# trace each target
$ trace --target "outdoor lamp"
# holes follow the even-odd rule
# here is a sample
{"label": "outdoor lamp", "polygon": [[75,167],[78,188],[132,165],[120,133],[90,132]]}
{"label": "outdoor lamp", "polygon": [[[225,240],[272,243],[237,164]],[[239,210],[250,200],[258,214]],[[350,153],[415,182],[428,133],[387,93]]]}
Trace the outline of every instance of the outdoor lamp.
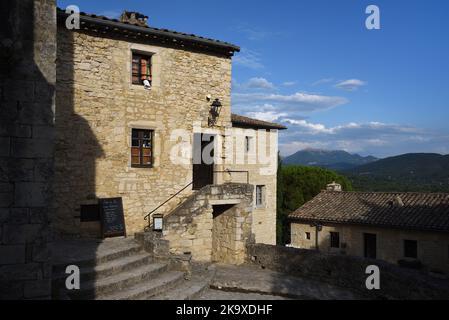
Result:
{"label": "outdoor lamp", "polygon": [[209,126],[212,126],[216,124],[216,121],[218,117],[220,114],[222,108],[222,104],[218,98],[214,100],[211,106],[210,113],[209,122]]}
{"label": "outdoor lamp", "polygon": [[161,214],[154,214],[153,217],[153,231],[157,231],[159,232],[163,231],[163,215]]}

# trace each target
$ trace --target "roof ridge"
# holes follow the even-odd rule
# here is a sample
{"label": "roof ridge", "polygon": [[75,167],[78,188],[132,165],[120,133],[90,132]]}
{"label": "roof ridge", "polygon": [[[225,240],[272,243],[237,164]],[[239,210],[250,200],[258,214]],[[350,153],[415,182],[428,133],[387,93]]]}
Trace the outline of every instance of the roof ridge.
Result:
{"label": "roof ridge", "polygon": [[[178,37],[184,37],[188,40],[206,43],[213,45],[224,47],[228,47],[234,51],[240,52],[240,47],[228,42],[206,37],[201,36],[190,33],[181,32],[169,29],[152,27],[148,25],[144,26],[127,22],[123,22],[117,19],[111,18],[101,15],[92,14],[81,11],[79,16],[91,19],[98,20],[98,22],[107,23],[105,22],[113,23],[118,25],[127,26],[131,26],[138,29],[158,32],[161,33],[167,33],[166,37],[167,36]],[[57,12],[60,14],[67,14],[66,11],[58,7],[57,8]]]}

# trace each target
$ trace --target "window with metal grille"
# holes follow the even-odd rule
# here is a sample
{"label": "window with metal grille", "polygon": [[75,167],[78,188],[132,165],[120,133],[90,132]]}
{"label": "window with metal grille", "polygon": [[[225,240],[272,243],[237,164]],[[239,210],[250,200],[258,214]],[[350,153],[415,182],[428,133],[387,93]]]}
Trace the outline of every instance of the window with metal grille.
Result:
{"label": "window with metal grille", "polygon": [[153,130],[139,129],[132,129],[132,136],[131,159],[131,167],[152,167],[153,163]]}
{"label": "window with metal grille", "polygon": [[151,85],[152,81],[152,72],[151,55],[144,55],[137,53],[132,53],[132,84],[142,85],[144,80],[148,80]]}
{"label": "window with metal grille", "polygon": [[340,242],[339,233],[337,232],[330,232],[330,247],[333,248],[339,248],[340,246]]}
{"label": "window with metal grille", "polygon": [[262,207],[264,204],[264,200],[265,194],[264,196],[265,186],[261,185],[257,185],[256,188],[256,207]]}
{"label": "window with metal grille", "polygon": [[417,257],[417,241],[415,240],[404,240],[404,257],[408,258],[412,258],[416,259]]}

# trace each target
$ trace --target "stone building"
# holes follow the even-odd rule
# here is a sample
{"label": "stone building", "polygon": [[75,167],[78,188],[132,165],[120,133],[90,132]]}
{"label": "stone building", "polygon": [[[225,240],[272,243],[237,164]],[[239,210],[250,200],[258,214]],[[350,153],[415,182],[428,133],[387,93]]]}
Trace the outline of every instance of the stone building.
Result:
{"label": "stone building", "polygon": [[295,248],[312,249],[331,254],[342,254],[383,260],[392,263],[410,267],[423,268],[434,272],[449,273],[449,194],[415,193],[350,192],[335,191],[334,184],[288,216],[291,222],[291,243]]}
{"label": "stone building", "polygon": [[0,238],[0,299],[33,298],[49,298],[52,284],[52,242],[62,239],[97,238],[102,236],[101,230],[99,200],[107,198],[122,198],[126,233],[130,236],[152,228],[152,214],[164,215],[164,227],[158,238],[168,244],[172,254],[191,253],[194,260],[242,263],[248,241],[275,244],[277,141],[278,130],[286,129],[280,125],[231,114],[231,58],[240,48],[225,42],[148,26],[148,17],[135,12],[124,12],[119,20],[81,13],[78,26],[69,13],[56,8],[55,0],[11,0],[0,3]]}
{"label": "stone building", "polygon": [[[231,60],[238,47],[229,43],[147,26],[147,17],[140,14],[125,12],[120,21],[81,13],[79,30],[66,28],[67,13],[59,9],[58,19],[56,77],[56,137],[54,195],[52,223],[56,232],[63,237],[101,237],[100,220],[95,217],[99,199],[122,197],[127,235],[143,231],[153,219],[147,213],[166,215],[164,237],[169,239],[173,253],[192,252],[194,259],[211,261],[213,234],[220,234],[220,224],[213,214],[240,204],[249,227],[243,236],[239,227],[227,230],[236,234],[222,236],[229,242],[230,251],[243,246],[243,242],[253,238],[257,242],[275,244],[276,202],[277,132],[285,126],[231,114]],[[205,186],[240,183],[241,188],[227,188],[235,194],[203,194],[204,198],[200,203],[193,199]],[[212,161],[205,161],[202,156],[207,153]],[[185,208],[194,202],[195,208]]]}

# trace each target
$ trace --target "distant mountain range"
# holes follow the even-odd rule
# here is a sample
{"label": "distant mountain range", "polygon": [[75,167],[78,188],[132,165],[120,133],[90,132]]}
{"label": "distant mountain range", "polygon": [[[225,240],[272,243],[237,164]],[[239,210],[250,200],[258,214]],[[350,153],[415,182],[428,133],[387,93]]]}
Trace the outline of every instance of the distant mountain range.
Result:
{"label": "distant mountain range", "polygon": [[378,159],[372,156],[363,157],[357,154],[351,154],[345,151],[339,150],[305,149],[283,159],[283,164],[289,165],[290,164],[320,167],[336,170],[345,170],[376,161]]}
{"label": "distant mountain range", "polygon": [[371,191],[412,191],[435,192],[449,192],[449,155],[432,154],[424,153],[415,153],[413,154],[406,154],[379,160],[371,163],[346,170],[342,172],[345,175],[352,181],[353,185],[356,190]]}
{"label": "distant mountain range", "polygon": [[355,190],[362,191],[437,192],[449,192],[449,155],[422,153],[407,154],[380,159],[371,156],[365,157],[355,154],[351,154],[344,151],[332,151],[312,149],[306,149],[298,152],[290,156],[283,159],[283,164],[293,164],[307,166],[315,166],[335,170],[348,177],[351,181]]}

